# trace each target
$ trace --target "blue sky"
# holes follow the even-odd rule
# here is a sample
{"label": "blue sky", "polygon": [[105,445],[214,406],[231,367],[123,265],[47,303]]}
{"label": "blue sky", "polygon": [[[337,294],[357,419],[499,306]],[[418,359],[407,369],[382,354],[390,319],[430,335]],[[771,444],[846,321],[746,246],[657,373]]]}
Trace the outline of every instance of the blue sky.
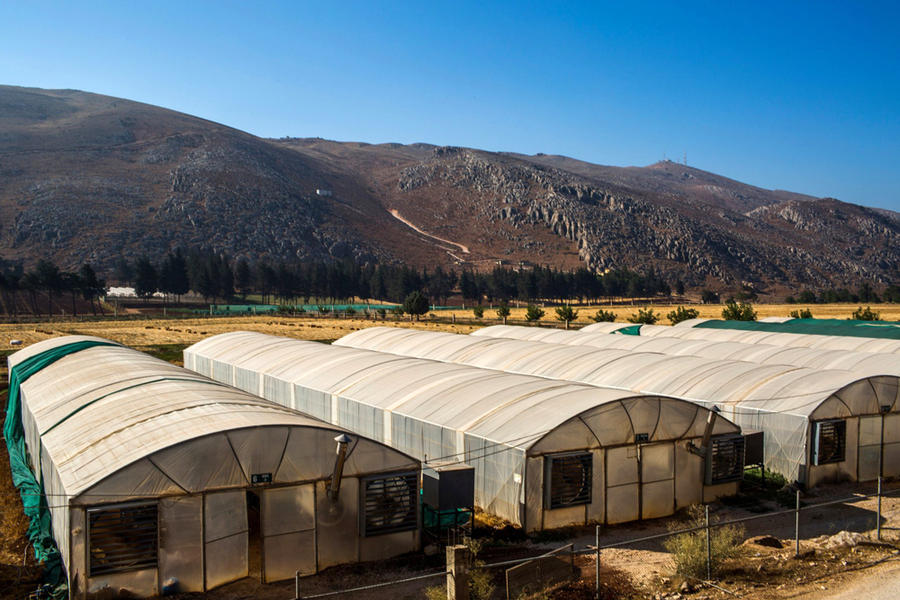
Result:
{"label": "blue sky", "polygon": [[529,153],[556,153],[610,165],[647,165],[664,157],[687,160],[691,165],[763,187],[786,189],[900,211],[900,3],[704,2],[365,2],[48,2],[11,0],[0,3],[0,83],[51,88],[73,88],[148,102],[220,122],[263,136],[309,136],[372,142],[425,142]]}

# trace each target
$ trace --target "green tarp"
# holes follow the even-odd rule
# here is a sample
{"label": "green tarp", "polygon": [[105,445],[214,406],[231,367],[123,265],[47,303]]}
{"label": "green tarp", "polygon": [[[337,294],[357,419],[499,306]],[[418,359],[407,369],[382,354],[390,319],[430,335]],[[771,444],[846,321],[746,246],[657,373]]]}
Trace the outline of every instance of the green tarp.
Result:
{"label": "green tarp", "polygon": [[784,322],[733,321],[711,320],[698,323],[695,327],[699,328],[740,330],[803,334],[876,338],[900,339],[900,322],[847,320],[835,319],[792,319]]}
{"label": "green tarp", "polygon": [[94,346],[117,345],[111,342],[87,340],[56,347],[24,360],[10,370],[8,399],[4,433],[9,455],[12,479],[22,498],[25,513],[29,520],[27,534],[33,546],[36,559],[44,564],[44,580],[64,592],[65,576],[59,552],[52,535],[51,519],[42,484],[28,466],[21,415],[20,387],[27,379],[47,366],[66,356]]}
{"label": "green tarp", "polygon": [[623,335],[632,335],[639,336],[642,325],[636,324],[637,325],[623,326],[622,328],[618,329],[613,332],[614,334]]}

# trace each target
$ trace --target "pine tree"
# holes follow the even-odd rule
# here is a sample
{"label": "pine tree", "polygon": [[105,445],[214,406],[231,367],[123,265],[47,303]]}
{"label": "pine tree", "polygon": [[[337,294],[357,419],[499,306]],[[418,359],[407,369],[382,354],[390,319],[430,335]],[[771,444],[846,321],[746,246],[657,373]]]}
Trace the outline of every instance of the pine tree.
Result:
{"label": "pine tree", "polygon": [[152,296],[158,289],[158,273],[155,267],[146,256],[142,256],[137,262],[135,266],[135,278],[134,282],[135,294],[142,299],[146,299]]}

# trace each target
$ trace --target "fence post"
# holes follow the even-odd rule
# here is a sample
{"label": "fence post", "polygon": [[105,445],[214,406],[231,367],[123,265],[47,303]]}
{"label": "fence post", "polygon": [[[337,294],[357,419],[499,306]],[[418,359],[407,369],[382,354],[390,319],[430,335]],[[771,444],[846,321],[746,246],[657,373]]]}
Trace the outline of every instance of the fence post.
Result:
{"label": "fence post", "polygon": [[469,578],[469,552],[467,546],[463,545],[455,545],[446,547],[447,592],[447,600],[469,600],[468,582]]}
{"label": "fence post", "polygon": [[294,600],[298,600],[300,599],[299,592],[299,571],[295,571],[295,596]]}
{"label": "fence post", "polygon": [[600,526],[596,524],[595,535],[595,596],[597,600],[600,598],[600,549],[599,545],[600,533]]}
{"label": "fence post", "polygon": [[877,520],[876,524],[877,530],[877,540],[881,541],[881,524],[882,502],[882,479],[879,475],[877,482]]}
{"label": "fence post", "polygon": [[707,580],[711,580],[711,542],[709,522],[709,506],[705,504],[705,520],[706,542],[706,556],[707,576]]}
{"label": "fence post", "polygon": [[795,524],[795,557],[800,557],[800,493],[799,488],[796,492]]}

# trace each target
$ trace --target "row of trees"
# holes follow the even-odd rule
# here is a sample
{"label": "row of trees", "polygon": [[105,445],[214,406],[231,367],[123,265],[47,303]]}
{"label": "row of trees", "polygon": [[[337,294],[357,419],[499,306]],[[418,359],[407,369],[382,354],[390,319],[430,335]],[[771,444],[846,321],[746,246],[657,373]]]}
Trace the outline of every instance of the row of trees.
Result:
{"label": "row of trees", "polygon": [[[532,304],[543,301],[565,304],[614,298],[649,298],[684,294],[684,284],[678,280],[672,285],[651,268],[644,274],[623,268],[598,275],[584,268],[567,271],[548,267],[514,270],[499,266],[488,272],[417,269],[408,266],[359,264],[351,260],[331,262],[273,262],[263,259],[252,262],[202,250],[183,251],[179,249],[155,260],[144,256],[132,262],[123,259],[116,266],[111,278],[118,283],[133,286],[138,296],[146,298],[159,291],[177,299],[191,290],[209,300],[259,295],[264,303],[291,303],[301,298],[305,304],[313,298],[332,302],[352,298],[375,298],[401,303],[416,290],[436,304],[444,304],[451,295],[459,293],[468,304],[499,303],[517,300]],[[0,263],[0,291],[8,313],[15,313],[21,297],[28,297],[33,313],[44,312],[38,305],[38,296],[46,295],[46,312],[51,312],[54,299],[67,294],[71,297],[73,314],[77,312],[76,298],[80,297],[89,302],[94,313],[99,308],[97,298],[104,294],[106,285],[88,264],[75,271],[63,271],[47,260],[41,260],[30,272]],[[879,296],[870,284],[863,284],[854,294],[845,289],[828,290],[818,293],[806,290],[788,301],[809,304],[823,302],[875,302],[880,300],[900,302],[900,285],[888,286]],[[719,303],[719,295],[711,290],[703,290],[702,302]],[[743,289],[731,300],[743,301],[755,298],[753,290]]]}
{"label": "row of trees", "polygon": [[806,289],[800,292],[797,297],[789,296],[785,299],[787,303],[813,304],[828,303],[856,303],[861,302],[865,303],[890,302],[900,302],[900,285],[895,284],[887,286],[880,296],[869,283],[863,283],[854,293],[844,288],[829,289],[818,292]]}
{"label": "row of trees", "polygon": [[[157,291],[177,297],[191,290],[209,299],[259,294],[264,302],[277,301],[288,303],[300,297],[306,303],[312,298],[335,300],[356,297],[382,299],[401,303],[412,291],[420,291],[437,303],[443,303],[457,290],[467,302],[498,302],[514,300],[529,302],[544,300],[561,302],[595,300],[612,297],[649,297],[672,294],[672,287],[651,268],[647,274],[622,269],[599,275],[583,268],[568,272],[543,266],[516,271],[499,266],[489,273],[444,271],[440,266],[432,270],[390,265],[361,265],[352,261],[277,263],[261,260],[252,263],[243,258],[233,261],[226,256],[200,251],[184,252],[177,250],[155,263],[145,256],[132,263],[121,261],[116,267],[114,277],[117,281],[134,286],[138,296],[148,297]],[[675,293],[684,293],[684,285],[679,281],[675,283]]]}
{"label": "row of trees", "polygon": [[[20,300],[24,298],[29,303],[32,314],[41,314],[46,306],[47,315],[52,314],[54,300],[67,295],[71,300],[71,309],[73,316],[78,314],[78,297],[89,302],[92,311],[95,315],[98,309],[102,312],[102,307],[98,299],[106,293],[106,282],[98,277],[91,265],[86,264],[76,271],[63,271],[50,261],[40,260],[32,270],[25,271],[19,266],[6,266],[0,270],[0,296],[7,313],[14,315],[18,314]],[[38,300],[41,295],[45,296],[46,305]]]}

